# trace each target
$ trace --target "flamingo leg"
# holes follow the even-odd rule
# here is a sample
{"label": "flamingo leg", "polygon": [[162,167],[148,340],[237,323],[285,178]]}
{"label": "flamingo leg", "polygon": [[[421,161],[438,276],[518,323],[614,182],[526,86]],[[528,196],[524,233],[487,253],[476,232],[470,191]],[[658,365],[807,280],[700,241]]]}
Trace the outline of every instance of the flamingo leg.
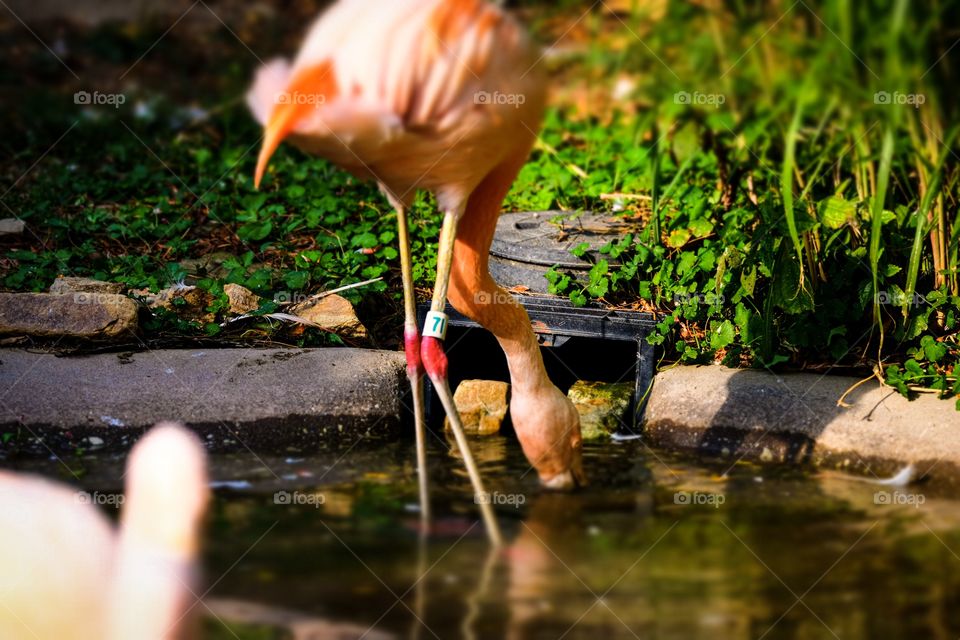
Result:
{"label": "flamingo leg", "polygon": [[404,345],[407,363],[407,374],[412,393],[414,414],[421,522],[426,533],[430,518],[427,464],[426,456],[423,377],[423,366],[420,354],[421,347],[417,321],[407,216],[405,206],[397,201],[395,205],[397,217],[405,318],[404,323]]}
{"label": "flamingo leg", "polygon": [[430,311],[427,317],[421,348],[421,355],[426,372],[438,394],[452,429],[475,493],[475,501],[479,506],[490,542],[495,546],[502,546],[502,539],[496,519],[470,448],[449,386],[447,374],[447,361],[442,341],[446,331],[446,317],[444,313],[453,258],[453,254],[459,215],[449,210],[444,216],[437,256],[437,274]]}

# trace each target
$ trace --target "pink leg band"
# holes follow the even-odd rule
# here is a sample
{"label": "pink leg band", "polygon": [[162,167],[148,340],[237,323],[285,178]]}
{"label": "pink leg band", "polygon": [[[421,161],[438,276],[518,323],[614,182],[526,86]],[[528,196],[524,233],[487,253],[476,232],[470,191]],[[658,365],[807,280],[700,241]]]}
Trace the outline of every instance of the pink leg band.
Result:
{"label": "pink leg band", "polygon": [[443,344],[440,340],[434,337],[426,336],[422,339],[421,348],[421,355],[424,367],[431,379],[447,379],[448,362],[444,351]]}
{"label": "pink leg band", "polygon": [[405,328],[404,335],[404,344],[408,374],[411,378],[420,376],[424,373],[423,364],[421,357],[421,343],[419,333],[416,329],[409,330]]}

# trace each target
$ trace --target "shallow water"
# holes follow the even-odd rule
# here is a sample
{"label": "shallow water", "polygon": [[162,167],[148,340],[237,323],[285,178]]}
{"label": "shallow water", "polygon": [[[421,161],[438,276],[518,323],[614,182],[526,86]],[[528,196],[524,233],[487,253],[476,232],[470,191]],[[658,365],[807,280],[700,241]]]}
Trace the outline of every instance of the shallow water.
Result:
{"label": "shallow water", "polygon": [[[497,512],[510,546],[492,556],[475,513],[468,481],[457,460],[436,440],[430,453],[435,531],[423,547],[419,543],[412,445],[406,442],[336,455],[297,457],[218,456],[212,461],[216,487],[205,556],[209,597],[252,601],[402,637],[553,638],[959,638],[960,625],[960,505],[919,485],[905,489],[880,488],[847,478],[724,463],[697,464],[649,450],[639,441],[589,446],[585,455],[593,485],[577,494],[542,494],[515,441],[496,437],[475,444],[488,489],[501,497]],[[85,488],[112,491],[120,459],[90,457],[67,463],[84,469]],[[205,626],[208,638],[277,638],[289,636],[210,617]]]}

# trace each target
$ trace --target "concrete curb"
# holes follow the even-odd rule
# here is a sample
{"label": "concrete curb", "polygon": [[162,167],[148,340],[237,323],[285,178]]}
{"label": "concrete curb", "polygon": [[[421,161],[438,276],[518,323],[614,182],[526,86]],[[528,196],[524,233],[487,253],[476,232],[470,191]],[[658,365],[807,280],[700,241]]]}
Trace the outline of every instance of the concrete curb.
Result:
{"label": "concrete curb", "polygon": [[359,349],[333,348],[329,349],[271,349],[165,350],[69,357],[15,350],[0,350],[0,455],[72,452],[78,450],[126,450],[146,428],[161,420],[181,420],[204,437],[211,451],[248,450],[279,453],[351,447],[360,439],[375,441],[396,437],[400,433],[406,382],[403,353]]}
{"label": "concrete curb", "polygon": [[[403,353],[358,349],[260,349],[168,350],[69,357],[11,349],[0,350],[0,458],[18,454],[46,456],[83,450],[126,451],[148,426],[163,420],[182,420],[203,437],[211,451],[250,451],[276,453],[339,450],[398,437],[401,432],[407,388]],[[836,401],[857,379],[809,374],[774,375],[765,372],[706,366],[673,368],[657,374],[646,411],[645,440],[655,446],[730,460],[808,464],[878,475],[891,474],[908,462],[935,483],[960,490],[960,414],[951,403],[926,394],[910,401],[874,382],[861,385],[846,397],[849,408],[838,407]]]}
{"label": "concrete curb", "polygon": [[873,381],[861,385],[845,398],[846,408],[837,405],[837,401],[858,379],[808,374],[774,375],[766,372],[732,369],[720,366],[689,366],[668,369],[657,375],[646,410],[645,437],[652,445],[678,450],[695,451],[705,456],[766,462],[810,463],[817,466],[880,475],[892,473],[907,463],[915,463],[918,472],[934,482],[960,489],[960,412],[954,411],[954,404],[924,393],[911,401]]}

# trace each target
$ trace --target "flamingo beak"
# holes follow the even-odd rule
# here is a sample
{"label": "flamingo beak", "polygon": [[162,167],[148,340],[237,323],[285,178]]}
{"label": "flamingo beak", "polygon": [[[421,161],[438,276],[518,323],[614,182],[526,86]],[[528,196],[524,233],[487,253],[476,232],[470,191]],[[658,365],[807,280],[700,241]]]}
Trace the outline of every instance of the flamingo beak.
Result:
{"label": "flamingo beak", "polygon": [[544,488],[557,491],[570,490],[576,487],[576,481],[572,471],[569,470],[553,476],[549,478],[541,478],[541,481]]}
{"label": "flamingo beak", "polygon": [[287,103],[281,103],[276,105],[264,129],[264,134],[254,176],[254,186],[258,189],[269,160],[276,150],[280,143],[290,132],[293,128],[296,120],[297,112],[294,105]]}
{"label": "flamingo beak", "polygon": [[588,481],[583,468],[582,453],[582,449],[578,446],[573,449],[573,455],[568,468],[564,471],[550,477],[540,476],[542,486],[547,490],[567,491],[588,486]]}
{"label": "flamingo beak", "polygon": [[545,489],[557,491],[568,491],[587,486],[588,483],[581,464],[576,464],[568,470],[548,478],[541,477],[541,484]]}
{"label": "flamingo beak", "polygon": [[[263,130],[263,144],[260,148],[260,155],[257,159],[257,169],[253,177],[253,186],[259,189],[270,158],[287,136],[316,109],[316,105],[334,99],[338,92],[336,75],[333,70],[333,63],[328,59],[317,64],[308,66],[300,70],[287,86],[286,90],[275,95],[273,109]],[[303,96],[310,96],[313,100],[303,100]]]}
{"label": "flamingo beak", "polygon": [[[258,188],[270,158],[284,139],[315,110],[316,105],[335,98],[338,91],[332,63],[327,59],[315,65],[310,65],[299,71],[284,91],[275,96],[275,104],[266,124],[261,148],[258,159],[253,184]],[[304,96],[312,96],[314,100],[308,101],[299,99]]]}
{"label": "flamingo beak", "polygon": [[576,487],[581,488],[588,486],[589,482],[583,467],[582,454],[579,450],[576,455],[572,469],[572,473]]}

